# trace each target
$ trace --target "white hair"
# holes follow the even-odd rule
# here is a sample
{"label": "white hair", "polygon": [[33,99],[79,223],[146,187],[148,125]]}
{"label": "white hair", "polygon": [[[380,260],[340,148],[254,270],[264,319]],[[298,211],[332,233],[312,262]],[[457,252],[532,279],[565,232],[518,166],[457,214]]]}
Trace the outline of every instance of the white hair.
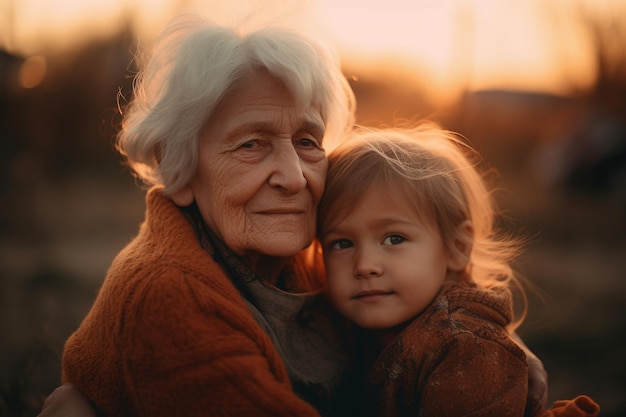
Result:
{"label": "white hair", "polygon": [[245,33],[235,28],[216,25],[197,16],[181,15],[168,24],[155,43],[151,58],[135,80],[133,98],[125,112],[122,128],[117,137],[117,148],[127,159],[128,165],[148,185],[162,185],[168,195],[189,184],[197,166],[200,132],[220,101],[241,76],[256,68],[263,68],[283,82],[299,103],[319,106],[322,117],[326,124],[325,146],[331,147],[348,133],[354,124],[355,104],[354,95],[341,69],[338,57],[334,51],[308,37],[290,30],[274,27],[266,27]]}

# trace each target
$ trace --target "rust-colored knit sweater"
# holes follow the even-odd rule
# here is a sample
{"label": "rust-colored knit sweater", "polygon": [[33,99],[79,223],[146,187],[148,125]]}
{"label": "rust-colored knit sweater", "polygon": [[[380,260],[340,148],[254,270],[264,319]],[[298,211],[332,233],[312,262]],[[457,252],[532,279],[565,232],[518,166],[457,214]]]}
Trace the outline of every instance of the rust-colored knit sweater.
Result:
{"label": "rust-colored knit sweater", "polygon": [[[156,188],[148,192],[146,220],[137,236],[115,259],[93,306],[78,330],[68,339],[63,356],[63,381],[73,383],[94,402],[100,415],[120,417],[131,416],[230,416],[318,416],[317,411],[293,393],[285,368],[270,339],[253,318],[239,293],[212,258],[200,245],[193,229],[177,207]],[[302,288],[309,288],[316,284],[311,275],[303,277]],[[305,269],[302,257],[297,260],[301,270]]]}

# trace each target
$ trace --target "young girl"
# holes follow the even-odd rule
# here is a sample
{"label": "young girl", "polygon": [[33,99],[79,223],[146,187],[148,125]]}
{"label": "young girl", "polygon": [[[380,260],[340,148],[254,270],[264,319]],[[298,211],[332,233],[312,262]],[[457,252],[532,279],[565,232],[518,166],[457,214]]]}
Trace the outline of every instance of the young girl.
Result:
{"label": "young girl", "polygon": [[[319,208],[319,229],[327,273],[329,297],[339,311],[355,324],[355,348],[360,359],[355,362],[355,372],[347,377],[350,384],[337,415],[382,416],[521,416],[525,415],[595,416],[600,409],[589,397],[582,396],[570,401],[559,402],[550,410],[542,410],[540,404],[527,404],[528,368],[526,356],[511,337],[513,311],[510,287],[518,283],[511,264],[519,248],[518,241],[497,233],[494,227],[495,214],[490,195],[474,161],[466,156],[473,153],[469,147],[453,135],[429,124],[408,130],[394,129],[363,131],[331,154],[325,194]],[[368,370],[359,376],[359,368]]]}

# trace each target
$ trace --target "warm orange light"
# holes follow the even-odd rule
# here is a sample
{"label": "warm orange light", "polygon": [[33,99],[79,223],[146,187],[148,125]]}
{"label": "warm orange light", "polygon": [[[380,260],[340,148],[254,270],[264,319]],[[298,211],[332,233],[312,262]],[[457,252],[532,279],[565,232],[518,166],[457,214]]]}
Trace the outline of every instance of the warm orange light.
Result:
{"label": "warm orange light", "polygon": [[18,81],[21,87],[27,89],[36,87],[42,82],[45,77],[47,70],[46,58],[40,55],[36,55],[28,58],[23,62],[19,70],[18,77]]}
{"label": "warm orange light", "polygon": [[575,2],[560,3],[530,0],[449,0],[427,1],[393,0],[319,0],[319,5],[328,19],[333,35],[350,61],[358,62],[363,71],[388,71],[395,66],[415,68],[424,79],[419,80],[440,102],[455,98],[461,91],[495,88],[529,90],[566,94],[574,87],[588,86],[592,81],[594,73],[589,46],[574,22],[564,19],[556,24],[548,13],[553,6],[564,16],[570,16]]}
{"label": "warm orange light", "polygon": [[11,33],[4,36],[11,39],[15,52],[25,54],[39,53],[46,48],[64,48],[91,41],[95,38],[109,36],[120,30],[121,25],[131,21],[137,25],[143,33],[157,26],[162,26],[165,20],[164,13],[173,13],[174,0],[57,0],[53,1],[41,0],[6,0],[13,2],[11,12],[12,16]]}
{"label": "warm orange light", "polygon": [[[590,41],[571,18],[573,10],[581,0],[315,0],[308,1],[296,0],[189,0],[182,2],[175,0],[54,0],[12,0],[13,32],[10,37],[24,54],[40,53],[43,47],[87,40],[97,34],[104,34],[119,30],[120,24],[131,18],[140,39],[152,38],[170,16],[183,7],[195,7],[211,18],[228,16],[246,15],[246,8],[263,6],[263,10],[279,5],[277,13],[280,21],[293,9],[305,9],[316,18],[313,24],[318,25],[337,43],[347,64],[360,66],[362,74],[386,75],[401,67],[403,76],[409,71],[417,75],[414,80],[440,100],[455,98],[461,91],[491,88],[504,88],[541,91],[561,94],[591,84],[594,74]],[[557,11],[558,20],[545,12],[551,8]],[[608,3],[622,0],[603,0]]]}

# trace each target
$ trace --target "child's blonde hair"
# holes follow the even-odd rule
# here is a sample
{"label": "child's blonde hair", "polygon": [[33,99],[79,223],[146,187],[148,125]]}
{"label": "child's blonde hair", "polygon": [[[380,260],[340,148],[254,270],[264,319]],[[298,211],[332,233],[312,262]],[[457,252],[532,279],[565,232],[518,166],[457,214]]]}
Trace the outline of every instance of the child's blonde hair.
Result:
{"label": "child's blonde hair", "polygon": [[471,222],[473,243],[467,270],[472,281],[484,287],[507,286],[513,282],[522,290],[511,264],[519,251],[520,241],[497,231],[494,224],[496,215],[494,202],[478,166],[478,154],[460,137],[429,123],[423,123],[413,128],[361,129],[329,155],[329,167],[325,192],[319,207],[319,225],[320,231],[331,222],[345,217],[373,183],[380,184],[388,190],[400,191],[396,198],[415,204],[417,214],[435,221],[447,249],[452,250],[460,225],[466,221]]}

